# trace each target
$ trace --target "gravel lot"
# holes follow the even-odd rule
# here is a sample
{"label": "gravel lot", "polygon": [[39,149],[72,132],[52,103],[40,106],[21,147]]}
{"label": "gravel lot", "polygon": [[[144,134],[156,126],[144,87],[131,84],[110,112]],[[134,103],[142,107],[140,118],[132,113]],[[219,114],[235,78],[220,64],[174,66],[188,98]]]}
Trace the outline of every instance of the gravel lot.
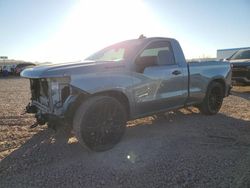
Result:
{"label": "gravel lot", "polygon": [[46,125],[32,129],[28,127],[35,121],[32,115],[20,115],[29,100],[29,81],[18,78],[9,79],[0,79],[0,187],[116,187],[216,187],[250,187],[250,87],[234,87],[232,95],[224,100],[223,106],[219,114],[214,116],[206,116],[199,114],[198,110],[191,108],[168,113],[163,117],[150,117],[129,122],[126,134],[122,141],[112,150],[101,153],[93,153],[81,148],[74,136],[68,140],[51,130],[46,129]]}

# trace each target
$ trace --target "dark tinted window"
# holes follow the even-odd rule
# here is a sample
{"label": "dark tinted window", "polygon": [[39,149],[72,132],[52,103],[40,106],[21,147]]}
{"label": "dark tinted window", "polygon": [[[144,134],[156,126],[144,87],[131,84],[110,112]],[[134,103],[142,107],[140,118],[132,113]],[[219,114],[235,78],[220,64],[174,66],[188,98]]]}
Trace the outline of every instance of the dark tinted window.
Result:
{"label": "dark tinted window", "polygon": [[230,58],[233,59],[250,59],[250,50],[241,50],[237,52]]}

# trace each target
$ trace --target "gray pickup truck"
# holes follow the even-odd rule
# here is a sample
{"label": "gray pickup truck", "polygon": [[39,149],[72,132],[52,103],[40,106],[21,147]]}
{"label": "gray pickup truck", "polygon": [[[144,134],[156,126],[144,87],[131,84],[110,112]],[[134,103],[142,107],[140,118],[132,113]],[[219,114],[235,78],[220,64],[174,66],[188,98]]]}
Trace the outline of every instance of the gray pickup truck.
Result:
{"label": "gray pickup truck", "polygon": [[224,97],[228,96],[231,88],[231,68],[229,63],[225,62],[217,62],[187,63],[181,48],[177,40],[169,38],[163,38],[155,37],[130,40],[118,43],[105,48],[94,54],[83,61],[75,63],[44,65],[26,69],[21,74],[22,76],[30,79],[31,89],[31,101],[25,110],[29,113],[36,113],[37,124],[43,124],[48,123],[49,126],[60,126],[63,122],[72,125],[75,134],[80,143],[90,149],[96,151],[103,151],[111,148],[120,141],[125,131],[126,121],[192,105],[198,107],[203,114],[212,115],[217,113],[220,109]]}

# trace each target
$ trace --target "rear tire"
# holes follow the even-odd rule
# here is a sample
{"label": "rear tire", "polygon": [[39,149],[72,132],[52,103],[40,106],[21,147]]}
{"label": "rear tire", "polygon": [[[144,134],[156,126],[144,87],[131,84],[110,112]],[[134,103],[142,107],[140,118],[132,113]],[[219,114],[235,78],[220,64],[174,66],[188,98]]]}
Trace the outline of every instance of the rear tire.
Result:
{"label": "rear tire", "polygon": [[121,103],[115,99],[111,97],[105,96],[95,96],[82,103],[76,112],[73,121],[73,128],[77,138],[79,142],[82,146],[86,146],[90,149],[96,151],[103,151],[108,150],[114,147],[121,139],[125,132],[126,126],[127,115],[125,110]]}
{"label": "rear tire", "polygon": [[218,113],[222,105],[223,100],[224,96],[224,91],[223,87],[220,83],[216,82],[212,82],[208,87],[206,95],[203,101],[198,107],[201,113],[205,114],[206,115],[213,115]]}

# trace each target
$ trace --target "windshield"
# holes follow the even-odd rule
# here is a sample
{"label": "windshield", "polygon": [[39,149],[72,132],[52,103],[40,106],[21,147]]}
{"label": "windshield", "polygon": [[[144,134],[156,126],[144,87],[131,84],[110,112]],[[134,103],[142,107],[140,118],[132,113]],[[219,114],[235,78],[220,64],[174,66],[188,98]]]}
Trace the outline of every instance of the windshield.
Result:
{"label": "windshield", "polygon": [[248,50],[241,50],[237,52],[230,58],[231,60],[244,59],[250,59],[250,49]]}
{"label": "windshield", "polygon": [[128,57],[130,53],[136,50],[136,49],[142,42],[138,40],[130,40],[132,41],[127,41],[112,45],[112,46],[107,47],[100,51],[99,51],[84,60],[102,61],[117,61],[124,60]]}

